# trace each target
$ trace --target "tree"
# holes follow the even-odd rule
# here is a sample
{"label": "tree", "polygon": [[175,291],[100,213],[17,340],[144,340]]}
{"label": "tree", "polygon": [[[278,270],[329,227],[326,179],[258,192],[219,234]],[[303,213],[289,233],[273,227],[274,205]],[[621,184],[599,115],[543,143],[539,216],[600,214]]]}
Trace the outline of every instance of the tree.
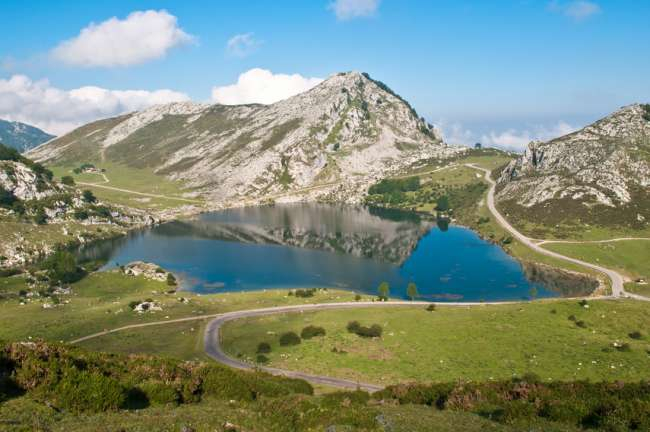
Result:
{"label": "tree", "polygon": [[482,144],[480,142],[476,142],[478,143],[475,143],[474,148],[477,149],[482,149]]}
{"label": "tree", "polygon": [[61,178],[61,182],[65,185],[70,186],[74,186],[75,183],[73,177],[71,176],[64,176]]}
{"label": "tree", "polygon": [[389,295],[390,289],[389,283],[384,281],[379,285],[378,289],[378,293],[381,300],[387,300]]}
{"label": "tree", "polygon": [[51,281],[55,282],[70,283],[77,281],[83,276],[84,272],[77,265],[76,257],[70,252],[63,250],[59,250],[50,256],[43,264],[43,268],[46,270]]}
{"label": "tree", "polygon": [[84,190],[82,193],[82,197],[85,202],[89,203],[93,203],[97,200],[92,191],[88,190]]}
{"label": "tree", "polygon": [[445,212],[449,210],[449,201],[447,196],[443,195],[437,200],[436,205],[436,210],[443,212]]}
{"label": "tree", "polygon": [[412,282],[410,282],[407,286],[407,295],[411,300],[411,301],[415,300],[415,298],[419,296],[419,295],[416,284]]}
{"label": "tree", "polygon": [[167,281],[167,285],[172,286],[176,286],[177,284],[176,278],[175,277],[172,273],[168,273],[166,283]]}

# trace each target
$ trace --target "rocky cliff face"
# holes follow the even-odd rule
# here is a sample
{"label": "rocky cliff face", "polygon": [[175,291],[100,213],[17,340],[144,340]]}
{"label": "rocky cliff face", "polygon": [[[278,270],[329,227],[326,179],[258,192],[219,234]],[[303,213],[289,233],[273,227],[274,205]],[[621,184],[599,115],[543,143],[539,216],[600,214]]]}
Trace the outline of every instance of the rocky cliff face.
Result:
{"label": "rocky cliff face", "polygon": [[231,202],[269,197],[279,200],[302,195],[308,199],[327,197],[338,201],[359,202],[368,186],[378,179],[425,159],[450,157],[462,150],[445,146],[435,129],[418,116],[409,104],[382,83],[373,80],[366,74],[353,72],[335,75],[309,91],[271,105],[250,105],[232,106],[179,103],[154,107],[148,110],[90,124],[34,150],[29,155],[42,162],[61,164],[110,161],[153,170],[174,179],[181,180],[195,192],[210,198],[212,202]]}
{"label": "rocky cliff face", "polygon": [[37,146],[54,138],[55,137],[35,127],[23,123],[6,121],[0,119],[0,142],[21,152],[25,152]]}
{"label": "rocky cliff face", "polygon": [[527,208],[552,205],[561,201],[579,203],[585,208],[606,208],[617,209],[633,207],[639,211],[634,216],[639,222],[650,217],[645,206],[649,197],[650,177],[650,106],[635,104],[626,107],[574,133],[546,142],[531,142],[522,156],[512,162],[502,171],[498,180],[498,191],[497,198],[500,202],[514,204]]}

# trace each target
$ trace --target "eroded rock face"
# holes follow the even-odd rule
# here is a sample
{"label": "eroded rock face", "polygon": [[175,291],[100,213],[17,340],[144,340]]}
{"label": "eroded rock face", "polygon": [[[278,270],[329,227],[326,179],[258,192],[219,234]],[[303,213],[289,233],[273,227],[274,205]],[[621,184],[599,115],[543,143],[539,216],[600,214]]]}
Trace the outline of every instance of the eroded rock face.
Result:
{"label": "eroded rock face", "polygon": [[268,197],[293,191],[300,192],[300,196],[285,198],[311,201],[325,198],[345,202],[360,202],[368,186],[380,179],[424,159],[449,157],[465,150],[445,145],[438,131],[419,117],[407,103],[384,85],[358,72],[334,75],[309,91],[270,105],[255,104],[234,106],[196,104],[186,102],[160,106],[118,118],[92,123],[32,151],[30,157],[52,163],[79,162],[80,153],[88,160],[102,158],[136,167],[147,167],[174,180],[181,180],[196,193],[206,196],[215,205]]}
{"label": "eroded rock face", "polygon": [[167,281],[168,276],[169,272],[166,271],[156,264],[144,262],[140,261],[130,263],[125,266],[123,270],[124,274],[131,276],[141,276],[147,279],[154,280],[162,282]]}
{"label": "eroded rock face", "polygon": [[63,189],[60,185],[40,179],[38,175],[32,170],[21,162],[7,161],[0,161],[0,186],[6,190],[13,193],[19,200],[26,201],[45,198],[61,192]]}
{"label": "eroded rock face", "polygon": [[587,206],[602,205],[613,208],[627,205],[635,199],[635,194],[650,188],[650,114],[645,106],[636,104],[626,107],[576,132],[545,143],[531,142],[523,155],[509,164],[502,172],[499,178],[497,199],[501,201],[513,200],[521,206],[530,207],[553,200],[565,198],[579,201]]}

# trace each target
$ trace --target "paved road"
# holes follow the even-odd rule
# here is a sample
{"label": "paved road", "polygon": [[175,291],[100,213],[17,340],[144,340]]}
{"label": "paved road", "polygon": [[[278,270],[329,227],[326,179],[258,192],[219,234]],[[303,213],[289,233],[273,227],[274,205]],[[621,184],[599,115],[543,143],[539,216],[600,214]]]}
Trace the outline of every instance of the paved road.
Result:
{"label": "paved road", "polygon": [[618,272],[601,266],[563,255],[543,248],[539,245],[544,243],[544,239],[539,243],[523,234],[514,228],[500,213],[495,206],[495,191],[496,183],[491,177],[491,171],[473,164],[465,164],[468,166],[484,172],[484,176],[486,180],[490,185],[487,197],[487,204],[489,209],[498,222],[500,224],[523,244],[536,251],[542,254],[590,268],[605,274],[611,281],[612,292],[613,296],[618,297],[625,296],[641,300],[650,300],[645,297],[630,293],[627,293],[624,289],[624,279]]}
{"label": "paved road", "polygon": [[[262,366],[257,366],[228,356],[221,347],[221,326],[228,321],[239,319],[280,313],[310,311],[316,310],[365,308],[372,307],[408,307],[418,306],[423,307],[430,304],[430,302],[391,301],[387,302],[367,302],[311,304],[275,307],[260,309],[229,312],[218,316],[207,325],[204,337],[204,345],[206,353],[216,361],[234,368],[248,370],[258,368],[271,374],[306,380],[311,383],[352,390],[359,389],[371,392],[380,390],[384,387],[379,385],[359,382],[350,380],[335,378],[324,375],[317,375]],[[444,303],[445,306],[486,306],[486,303],[457,302]],[[488,304],[512,304],[518,302],[496,302]]]}

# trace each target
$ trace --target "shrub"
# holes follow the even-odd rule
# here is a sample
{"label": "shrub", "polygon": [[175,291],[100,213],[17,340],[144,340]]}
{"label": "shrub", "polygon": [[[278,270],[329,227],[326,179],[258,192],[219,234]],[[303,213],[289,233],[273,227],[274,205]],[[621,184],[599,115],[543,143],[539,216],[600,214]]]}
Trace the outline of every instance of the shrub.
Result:
{"label": "shrub", "polygon": [[643,338],[643,334],[641,332],[637,331],[630,332],[628,336],[632,339],[639,340]]}
{"label": "shrub", "polygon": [[433,304],[429,304],[426,308],[427,311],[431,312],[436,310],[436,305],[432,303]]}
{"label": "shrub", "polygon": [[315,294],[317,290],[314,288],[310,289],[299,289],[295,290],[294,295],[297,297],[306,298],[313,297]]}
{"label": "shrub", "polygon": [[575,322],[576,326],[577,326],[581,328],[586,328],[587,326],[587,325],[584,321],[580,320]]}
{"label": "shrub", "polygon": [[92,191],[88,190],[84,190],[82,193],[82,200],[88,203],[95,203],[97,200]]}
{"label": "shrub", "polygon": [[574,316],[576,315],[570,315],[568,318],[568,320],[576,322],[577,320],[578,319]]}
{"label": "shrub", "polygon": [[181,401],[181,397],[177,389],[172,386],[159,381],[147,381],[140,385],[139,389],[143,392],[150,404],[155,405],[179,404]]}
{"label": "shrub", "polygon": [[261,354],[265,354],[270,353],[272,349],[271,348],[270,344],[266,342],[260,342],[257,347],[256,353]]}
{"label": "shrub", "polygon": [[283,346],[289,346],[296,345],[301,343],[301,340],[299,336],[294,332],[289,331],[291,332],[286,332],[281,335],[279,341],[280,345]]}
{"label": "shrub", "polygon": [[304,339],[310,339],[314,337],[323,336],[325,336],[326,332],[324,328],[322,327],[310,325],[305,327],[304,327],[301,332],[301,338]]}
{"label": "shrub", "polygon": [[61,183],[68,186],[74,186],[75,184],[75,182],[72,176],[63,176],[61,179]]}
{"label": "shrub", "polygon": [[253,391],[248,383],[241,374],[236,373],[235,371],[218,366],[210,366],[202,369],[202,387],[204,394],[217,397],[221,399],[249,400],[253,400]]}
{"label": "shrub", "polygon": [[86,411],[97,412],[116,410],[122,407],[126,403],[127,393],[124,387],[116,380],[96,372],[80,371],[73,369],[69,369],[58,383],[53,392],[53,396],[60,407],[77,413]]}
{"label": "shrub", "polygon": [[631,347],[629,343],[623,343],[615,347],[618,351],[623,352],[629,352],[631,351]]}
{"label": "shrub", "polygon": [[18,200],[18,199],[14,194],[12,191],[9,191],[0,186],[0,207],[9,208],[11,208]]}
{"label": "shrub", "polygon": [[35,223],[39,225],[43,225],[47,223],[47,219],[48,219],[47,215],[44,209],[40,207],[36,209],[33,219]]}
{"label": "shrub", "polygon": [[78,220],[84,220],[88,219],[88,212],[84,209],[75,209],[74,214],[74,218]]}
{"label": "shrub", "polygon": [[175,286],[177,285],[177,281],[175,277],[172,273],[168,273],[167,275],[166,282],[168,286]]}
{"label": "shrub", "polygon": [[361,295],[357,294],[356,294],[354,298],[356,302],[357,301],[360,301],[362,299]]}
{"label": "shrub", "polygon": [[77,264],[77,260],[73,254],[64,250],[58,250],[43,262],[42,267],[47,273],[51,281],[65,283],[72,283],[81,279],[85,273]]}
{"label": "shrub", "polygon": [[348,332],[353,333],[359,336],[364,337],[380,337],[383,331],[381,326],[377,324],[373,324],[372,326],[368,327],[363,326],[357,321],[352,321],[347,324],[347,328]]}
{"label": "shrub", "polygon": [[143,303],[140,301],[133,301],[129,302],[129,307],[132,311],[133,310],[141,303]]}
{"label": "shrub", "polygon": [[266,356],[262,354],[258,354],[256,358],[256,362],[258,363],[265,364],[269,362],[269,358]]}

